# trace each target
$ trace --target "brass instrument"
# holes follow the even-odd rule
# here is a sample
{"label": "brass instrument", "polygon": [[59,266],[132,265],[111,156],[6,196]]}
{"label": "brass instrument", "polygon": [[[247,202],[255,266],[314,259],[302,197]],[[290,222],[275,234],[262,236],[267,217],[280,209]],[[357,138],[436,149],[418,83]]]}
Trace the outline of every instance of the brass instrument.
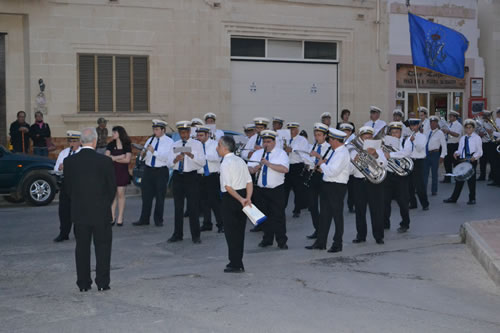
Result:
{"label": "brass instrument", "polygon": [[363,148],[363,141],[358,135],[349,143],[351,144],[347,147],[350,152],[355,150],[357,154],[355,159],[351,159],[351,163],[364,175],[367,180],[374,184],[379,184],[384,181],[387,172],[385,168],[378,164],[377,160],[371,155],[366,152]]}
{"label": "brass instrument", "polygon": [[[399,176],[407,176],[413,170],[414,164],[413,160],[408,157],[404,157],[406,158],[398,159],[392,158],[388,159],[387,167],[393,172]],[[390,146],[383,143],[382,140],[382,149],[384,153],[396,152],[397,150]],[[386,135],[384,126],[379,132],[375,138],[382,139]],[[416,134],[414,131],[410,137]]]}
{"label": "brass instrument", "polygon": [[485,127],[484,124],[483,120],[484,118],[479,117],[481,116],[475,116],[474,119],[476,123],[476,127],[475,132],[479,135],[481,136],[482,135],[487,137],[488,141],[495,141],[488,132]]}
{"label": "brass instrument", "polygon": [[[492,119],[492,115],[491,115],[487,117],[486,116],[484,120],[491,125],[495,132],[500,132],[500,130],[496,124],[495,120]],[[500,139],[495,140],[494,137],[491,137],[488,132],[488,134],[490,137],[491,141],[495,143],[499,141]],[[500,152],[500,143],[498,146],[497,144],[496,150],[499,154]]]}

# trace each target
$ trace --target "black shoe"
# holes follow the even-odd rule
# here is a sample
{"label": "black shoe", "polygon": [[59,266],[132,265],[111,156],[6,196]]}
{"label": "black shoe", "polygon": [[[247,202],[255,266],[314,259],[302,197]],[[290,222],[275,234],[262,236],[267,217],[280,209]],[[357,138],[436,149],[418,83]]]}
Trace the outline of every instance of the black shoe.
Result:
{"label": "black shoe", "polygon": [[300,216],[300,212],[293,212],[293,216],[291,217],[295,218],[299,218]]}
{"label": "black shoe", "polygon": [[451,180],[450,179],[446,179],[442,181],[440,182],[442,183],[451,183]]}
{"label": "black shoe", "polygon": [[225,266],[227,267],[224,270],[225,273],[241,273],[245,272],[244,268],[237,268]]}
{"label": "black shoe", "polygon": [[430,195],[435,196],[437,195],[437,192],[434,192]]}
{"label": "black shoe", "polygon": [[146,222],[139,221],[132,223],[132,225],[137,226],[142,226],[149,225],[149,222]]}
{"label": "black shoe", "polygon": [[316,243],[311,244],[313,245],[308,246],[304,247],[307,249],[312,250],[314,249],[319,250],[326,250],[326,246],[321,246]]}
{"label": "black shoe", "polygon": [[85,288],[81,288],[79,289],[81,293],[82,292],[87,292],[92,289],[90,288],[92,287],[87,287]]}
{"label": "black shoe", "polygon": [[366,242],[366,240],[364,239],[359,239],[357,238],[353,240],[352,243],[356,244]]}
{"label": "black shoe", "polygon": [[284,244],[278,245],[278,248],[282,250],[288,250],[288,246],[285,242]]}
{"label": "black shoe", "polygon": [[212,231],[212,228],[214,228],[210,225],[202,225],[200,228],[200,230],[201,232],[206,231]]}
{"label": "black shoe", "polygon": [[475,205],[476,204],[476,200],[469,200],[467,203],[467,205]]}
{"label": "black shoe", "polygon": [[306,238],[311,239],[317,239],[317,231],[314,231],[313,234],[306,236]]}
{"label": "black shoe", "polygon": [[111,226],[114,226],[116,222],[115,219],[111,224]]}
{"label": "black shoe", "polygon": [[106,291],[111,289],[110,286],[107,286],[103,287],[98,287],[98,291]]}
{"label": "black shoe", "polygon": [[377,239],[376,242],[378,244],[385,244],[383,239]]}
{"label": "black shoe", "polygon": [[415,209],[419,207],[415,204],[416,205],[409,205],[409,209]]}
{"label": "black shoe", "polygon": [[263,241],[262,241],[257,245],[260,247],[264,248],[270,246],[274,245],[271,243],[270,243]]}
{"label": "black shoe", "polygon": [[347,210],[349,210],[349,213],[355,213],[355,209],[351,207]]}
{"label": "black shoe", "polygon": [[399,233],[405,233],[410,229],[407,227],[402,226],[398,228],[397,231]]}
{"label": "black shoe", "polygon": [[424,207],[423,208],[422,207],[423,211],[428,211],[429,210],[429,206]]}
{"label": "black shoe", "polygon": [[189,212],[186,210],[184,213],[183,217],[189,217]]}
{"label": "black shoe", "polygon": [[390,225],[385,225],[384,228],[384,230],[390,230]]}
{"label": "black shoe", "polygon": [[122,227],[124,225],[123,221],[122,223],[119,223],[115,224],[119,227]]}
{"label": "black shoe", "polygon": [[161,223],[155,223],[155,226],[158,227],[163,227],[164,226],[163,222]]}
{"label": "black shoe", "polygon": [[195,244],[201,244],[201,240],[199,237],[197,238],[192,239],[192,242]]}
{"label": "black shoe", "polygon": [[262,231],[262,227],[260,226],[255,226],[254,228],[250,229],[250,232],[258,232]]}
{"label": "black shoe", "polygon": [[494,182],[490,182],[492,183],[488,183],[487,186],[500,186],[500,185],[499,185]]}
{"label": "black shoe", "polygon": [[184,239],[181,237],[179,237],[175,235],[174,235],[166,241],[169,243],[172,243],[181,241]]}
{"label": "black shoe", "polygon": [[449,198],[442,201],[445,203],[456,203],[456,200],[451,199],[453,198]]}
{"label": "black shoe", "polygon": [[222,226],[223,227],[218,227],[218,228],[217,232],[220,233],[224,233],[224,227]]}
{"label": "black shoe", "polygon": [[338,245],[339,244],[333,244],[330,249],[329,248],[327,252],[331,253],[335,253],[343,251],[342,250],[342,244]]}
{"label": "black shoe", "polygon": [[485,176],[479,176],[477,179],[477,181],[485,181],[485,179],[486,181]]}
{"label": "black shoe", "polygon": [[67,236],[58,235],[57,237],[52,240],[55,242],[61,242],[65,240],[69,240],[69,237]]}

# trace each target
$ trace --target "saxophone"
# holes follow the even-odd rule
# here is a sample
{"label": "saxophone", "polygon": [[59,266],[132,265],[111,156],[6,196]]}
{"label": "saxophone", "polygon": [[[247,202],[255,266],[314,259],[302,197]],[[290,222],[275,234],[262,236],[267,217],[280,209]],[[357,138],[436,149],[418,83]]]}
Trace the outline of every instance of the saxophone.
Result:
{"label": "saxophone", "polygon": [[386,176],[386,169],[378,164],[377,160],[371,155],[366,152],[363,148],[363,140],[357,135],[350,143],[348,147],[349,152],[356,151],[357,154],[355,159],[351,159],[351,163],[364,175],[367,180],[374,184],[379,184],[385,180]]}

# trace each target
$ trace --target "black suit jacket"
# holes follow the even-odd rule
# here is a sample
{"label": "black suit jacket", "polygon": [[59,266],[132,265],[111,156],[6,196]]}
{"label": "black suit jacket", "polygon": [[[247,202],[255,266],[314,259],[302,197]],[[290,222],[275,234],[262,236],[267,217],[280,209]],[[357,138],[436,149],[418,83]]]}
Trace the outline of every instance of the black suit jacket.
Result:
{"label": "black suit jacket", "polygon": [[63,190],[70,200],[71,210],[71,219],[74,224],[86,224],[93,225],[103,223],[108,223],[112,222],[111,206],[116,193],[116,183],[113,163],[110,157],[96,153],[93,149],[83,148],[80,152],[65,159],[63,169],[64,175]]}

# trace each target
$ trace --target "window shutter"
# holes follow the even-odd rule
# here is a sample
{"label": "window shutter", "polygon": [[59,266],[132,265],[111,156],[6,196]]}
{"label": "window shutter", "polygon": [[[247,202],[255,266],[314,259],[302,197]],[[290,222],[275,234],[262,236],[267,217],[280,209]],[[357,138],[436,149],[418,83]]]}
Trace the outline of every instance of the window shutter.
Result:
{"label": "window shutter", "polygon": [[134,71],[133,76],[134,112],[147,112],[149,108],[148,107],[148,68],[147,57],[133,57],[133,67]]}
{"label": "window shutter", "polygon": [[121,57],[117,56],[115,60],[116,64],[116,112],[131,112],[131,98],[130,69],[130,57]]}
{"label": "window shutter", "polygon": [[112,112],[113,110],[113,56],[98,56],[98,112]]}
{"label": "window shutter", "polygon": [[94,69],[94,55],[79,55],[79,98],[80,112],[95,112],[95,92]]}

